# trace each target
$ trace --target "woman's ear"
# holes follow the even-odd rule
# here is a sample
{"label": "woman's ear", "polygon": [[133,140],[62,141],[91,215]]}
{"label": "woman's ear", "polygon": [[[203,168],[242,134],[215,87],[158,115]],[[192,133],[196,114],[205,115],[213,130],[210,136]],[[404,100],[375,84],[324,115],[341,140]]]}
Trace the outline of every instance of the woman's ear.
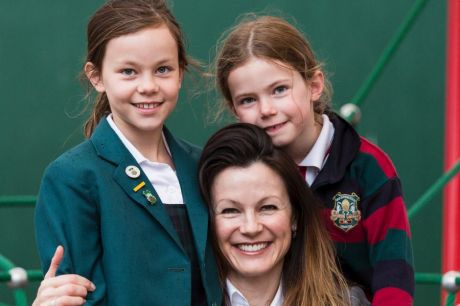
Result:
{"label": "woman's ear", "polygon": [[293,238],[295,238],[297,234],[297,222],[294,220],[291,226],[292,239]]}
{"label": "woman's ear", "polygon": [[311,97],[312,101],[317,101],[321,96],[323,92],[324,88],[324,75],[322,71],[318,70],[317,70],[309,81],[308,81],[311,93]]}
{"label": "woman's ear", "polygon": [[97,91],[100,93],[105,92],[105,88],[103,84],[100,72],[98,71],[93,63],[89,62],[87,62],[84,67],[84,70],[86,75],[88,79],[95,89]]}

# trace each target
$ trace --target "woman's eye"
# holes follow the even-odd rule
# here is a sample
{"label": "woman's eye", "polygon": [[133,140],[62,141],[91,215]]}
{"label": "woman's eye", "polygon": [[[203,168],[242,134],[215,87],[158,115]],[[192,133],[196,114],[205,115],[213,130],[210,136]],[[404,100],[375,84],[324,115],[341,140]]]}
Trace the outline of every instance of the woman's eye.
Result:
{"label": "woman's eye", "polygon": [[160,74],[164,74],[169,72],[170,70],[171,72],[171,68],[166,66],[162,66],[158,68],[157,71]]}
{"label": "woman's eye", "polygon": [[284,86],[279,86],[274,89],[274,94],[280,94],[284,93],[287,89],[287,87],[283,85]]}
{"label": "woman's eye", "polygon": [[267,205],[263,205],[261,208],[261,211],[273,211],[278,209],[278,207],[276,205],[272,204],[265,204]]}
{"label": "woman's eye", "polygon": [[224,208],[221,212],[221,214],[234,214],[238,213],[238,210],[235,208]]}
{"label": "woman's eye", "polygon": [[126,68],[127,69],[123,69],[121,72],[122,74],[126,76],[130,76],[134,75],[135,72],[134,69]]}

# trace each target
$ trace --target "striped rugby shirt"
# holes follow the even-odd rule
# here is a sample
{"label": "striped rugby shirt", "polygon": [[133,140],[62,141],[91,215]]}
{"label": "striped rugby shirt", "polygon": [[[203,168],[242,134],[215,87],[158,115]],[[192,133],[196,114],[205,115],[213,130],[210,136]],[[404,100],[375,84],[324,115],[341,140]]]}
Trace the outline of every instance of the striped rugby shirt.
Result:
{"label": "striped rugby shirt", "polygon": [[332,112],[329,117],[335,129],[334,136],[327,160],[311,187],[314,193],[324,203],[323,216],[327,229],[336,246],[340,266],[347,280],[364,287],[375,306],[412,305],[414,290],[414,274],[410,227],[404,202],[399,178],[389,157],[378,147],[359,135],[347,122]]}

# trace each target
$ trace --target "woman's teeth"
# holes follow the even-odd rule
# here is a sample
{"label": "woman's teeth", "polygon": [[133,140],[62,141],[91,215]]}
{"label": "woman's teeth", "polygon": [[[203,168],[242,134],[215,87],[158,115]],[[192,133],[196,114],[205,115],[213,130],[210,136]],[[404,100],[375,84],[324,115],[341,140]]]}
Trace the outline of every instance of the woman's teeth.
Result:
{"label": "woman's teeth", "polygon": [[267,247],[268,243],[259,243],[257,244],[239,244],[238,247],[240,250],[248,252],[254,252],[258,251]]}

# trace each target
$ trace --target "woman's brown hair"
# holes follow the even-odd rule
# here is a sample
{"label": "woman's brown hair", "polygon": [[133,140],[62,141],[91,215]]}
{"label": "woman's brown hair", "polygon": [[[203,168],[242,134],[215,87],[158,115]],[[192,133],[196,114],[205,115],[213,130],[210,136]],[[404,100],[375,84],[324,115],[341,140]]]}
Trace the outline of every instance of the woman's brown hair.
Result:
{"label": "woman's brown hair", "polygon": [[[97,73],[102,71],[102,65],[107,45],[110,40],[120,36],[134,33],[148,27],[159,27],[165,25],[169,30],[176,41],[178,50],[179,66],[182,71],[186,70],[189,61],[186,54],[183,35],[179,25],[167,6],[165,0],[110,0],[99,8],[91,18],[87,27],[87,53],[86,62],[91,62],[95,70],[91,73]],[[108,99],[104,92],[96,97],[91,115],[84,125],[84,132],[86,137],[90,137],[100,120],[111,112]],[[87,81],[87,77],[82,75],[82,80]],[[90,83],[87,88],[91,88]]]}
{"label": "woman's brown hair", "polygon": [[205,146],[199,164],[199,182],[202,195],[210,211],[211,237],[218,263],[222,286],[228,274],[229,265],[218,247],[215,232],[215,221],[212,200],[212,186],[217,175],[229,167],[238,167],[245,168],[256,162],[261,162],[273,170],[282,180],[287,191],[292,208],[294,220],[297,226],[295,236],[292,240],[290,248],[285,257],[282,275],[282,281],[284,297],[284,305],[309,306],[321,305],[325,306],[340,305],[349,305],[345,280],[336,264],[334,248],[321,220],[320,213],[320,206],[300,174],[294,161],[284,152],[273,145],[269,136],[259,127],[244,123],[238,123],[226,127],[220,130],[211,137]]}
{"label": "woman's brown hair", "polygon": [[[223,96],[224,100],[217,113],[217,117],[229,108],[233,110],[232,99],[228,84],[228,78],[230,73],[235,69],[241,66],[254,57],[272,61],[298,72],[307,83],[322,66],[317,60],[308,41],[300,31],[288,22],[280,17],[268,16],[258,16],[251,14],[243,18],[242,21],[225,33],[218,44],[218,48],[215,61],[212,69],[214,73],[216,86],[220,91]],[[316,101],[314,101],[314,112],[319,115],[330,111],[330,98],[332,91],[329,81],[325,80],[325,88],[321,97]]]}

